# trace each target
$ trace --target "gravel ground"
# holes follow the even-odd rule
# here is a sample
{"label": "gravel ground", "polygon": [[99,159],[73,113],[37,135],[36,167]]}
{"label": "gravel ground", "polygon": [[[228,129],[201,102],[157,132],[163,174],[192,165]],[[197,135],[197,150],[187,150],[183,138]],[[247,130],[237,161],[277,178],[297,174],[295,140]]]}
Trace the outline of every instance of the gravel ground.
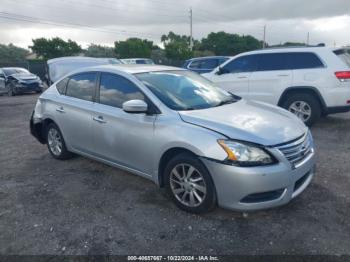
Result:
{"label": "gravel ground", "polygon": [[318,153],[317,175],[307,190],[299,197],[287,205],[279,208],[251,213],[246,218],[240,213],[219,209],[202,216],[188,214],[176,208],[153,183],[142,178],[82,157],[76,157],[67,161],[57,161],[50,156],[45,145],[39,144],[29,133],[28,121],[36,100],[37,95],[25,95],[16,97],[0,96],[0,254],[189,254],[328,254],[333,255],[350,254],[350,132],[350,113],[331,116],[323,119],[312,129]]}

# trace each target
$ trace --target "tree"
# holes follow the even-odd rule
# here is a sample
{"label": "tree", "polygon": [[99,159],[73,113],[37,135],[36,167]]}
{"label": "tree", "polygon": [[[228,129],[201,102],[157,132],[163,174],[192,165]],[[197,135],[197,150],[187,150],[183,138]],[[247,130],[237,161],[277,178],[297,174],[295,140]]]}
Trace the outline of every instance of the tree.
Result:
{"label": "tree", "polygon": [[[164,45],[166,57],[170,59],[177,60],[185,60],[190,58],[193,56],[193,52],[191,50],[189,46],[190,38],[189,36],[182,35],[178,35],[172,32],[169,32],[168,35],[162,35],[161,40],[161,41]],[[194,46],[198,45],[198,41],[194,41]]]}
{"label": "tree", "polygon": [[116,55],[113,47],[103,46],[102,45],[90,44],[86,50],[85,51],[85,55],[89,57],[116,57]]}
{"label": "tree", "polygon": [[0,45],[0,58],[1,62],[7,63],[16,62],[21,62],[25,61],[26,57],[29,53],[30,52],[26,49],[18,47],[12,44],[7,45],[1,44]]}
{"label": "tree", "polygon": [[114,50],[118,57],[121,58],[150,58],[152,49],[154,49],[153,42],[145,39],[133,38],[128,38],[127,40],[123,41],[116,41]]}
{"label": "tree", "polygon": [[34,52],[39,56],[46,60],[49,59],[65,56],[70,56],[78,54],[82,51],[81,47],[75,42],[71,40],[65,41],[60,38],[56,37],[51,39],[42,38],[34,39],[32,40],[33,44],[30,48]]}
{"label": "tree", "polygon": [[211,33],[205,38],[202,39],[199,49],[203,51],[206,50],[214,52],[217,55],[235,55],[240,53],[257,49],[261,48],[262,45],[261,42],[252,36],[248,35],[241,36],[237,34],[232,34],[221,31],[222,32]]}

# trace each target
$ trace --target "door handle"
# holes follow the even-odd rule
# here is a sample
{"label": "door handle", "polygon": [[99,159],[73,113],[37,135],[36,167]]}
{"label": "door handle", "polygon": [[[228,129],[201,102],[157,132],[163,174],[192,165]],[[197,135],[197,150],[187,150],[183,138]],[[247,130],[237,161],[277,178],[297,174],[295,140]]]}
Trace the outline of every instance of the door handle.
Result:
{"label": "door handle", "polygon": [[238,76],[237,78],[241,79],[245,79],[249,77],[245,76]]}
{"label": "door handle", "polygon": [[287,74],[280,74],[277,76],[282,77],[287,77],[291,75]]}
{"label": "door handle", "polygon": [[61,113],[65,113],[65,111],[63,107],[61,106],[57,108],[56,107],[56,111],[60,112]]}
{"label": "door handle", "polygon": [[106,123],[106,122],[103,117],[104,116],[96,116],[98,117],[93,117],[93,120],[98,122],[101,123]]}

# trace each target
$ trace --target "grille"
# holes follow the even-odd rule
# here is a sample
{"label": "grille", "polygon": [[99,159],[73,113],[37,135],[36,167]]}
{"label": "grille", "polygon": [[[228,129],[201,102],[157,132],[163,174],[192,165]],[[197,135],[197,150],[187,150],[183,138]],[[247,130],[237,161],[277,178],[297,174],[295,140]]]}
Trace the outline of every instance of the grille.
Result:
{"label": "grille", "polygon": [[275,147],[280,150],[287,159],[293,166],[293,167],[297,167],[299,163],[300,163],[307,157],[311,154],[313,153],[312,140],[311,134],[309,132],[296,140],[289,143],[279,146]]}

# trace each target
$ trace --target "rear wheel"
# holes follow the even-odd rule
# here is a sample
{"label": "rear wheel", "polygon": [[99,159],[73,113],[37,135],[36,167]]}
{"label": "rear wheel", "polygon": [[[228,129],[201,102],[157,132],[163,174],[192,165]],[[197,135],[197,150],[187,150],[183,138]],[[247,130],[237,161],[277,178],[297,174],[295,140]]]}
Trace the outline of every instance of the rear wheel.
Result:
{"label": "rear wheel", "polygon": [[281,106],[297,116],[300,119],[307,125],[310,126],[313,124],[320,118],[321,114],[321,106],[317,98],[313,95],[306,93],[300,93],[296,94],[293,94],[288,97]]}
{"label": "rear wheel", "polygon": [[48,149],[51,154],[54,158],[64,160],[64,159],[68,159],[72,157],[72,153],[67,150],[62,134],[59,129],[57,125],[53,123],[50,123],[47,128],[47,143]]}
{"label": "rear wheel", "polygon": [[188,212],[195,213],[204,213],[213,209],[216,204],[216,194],[214,185],[211,176],[202,162],[196,157],[188,153],[182,153],[170,160],[165,169],[166,183],[166,188],[172,199],[179,208]]}

